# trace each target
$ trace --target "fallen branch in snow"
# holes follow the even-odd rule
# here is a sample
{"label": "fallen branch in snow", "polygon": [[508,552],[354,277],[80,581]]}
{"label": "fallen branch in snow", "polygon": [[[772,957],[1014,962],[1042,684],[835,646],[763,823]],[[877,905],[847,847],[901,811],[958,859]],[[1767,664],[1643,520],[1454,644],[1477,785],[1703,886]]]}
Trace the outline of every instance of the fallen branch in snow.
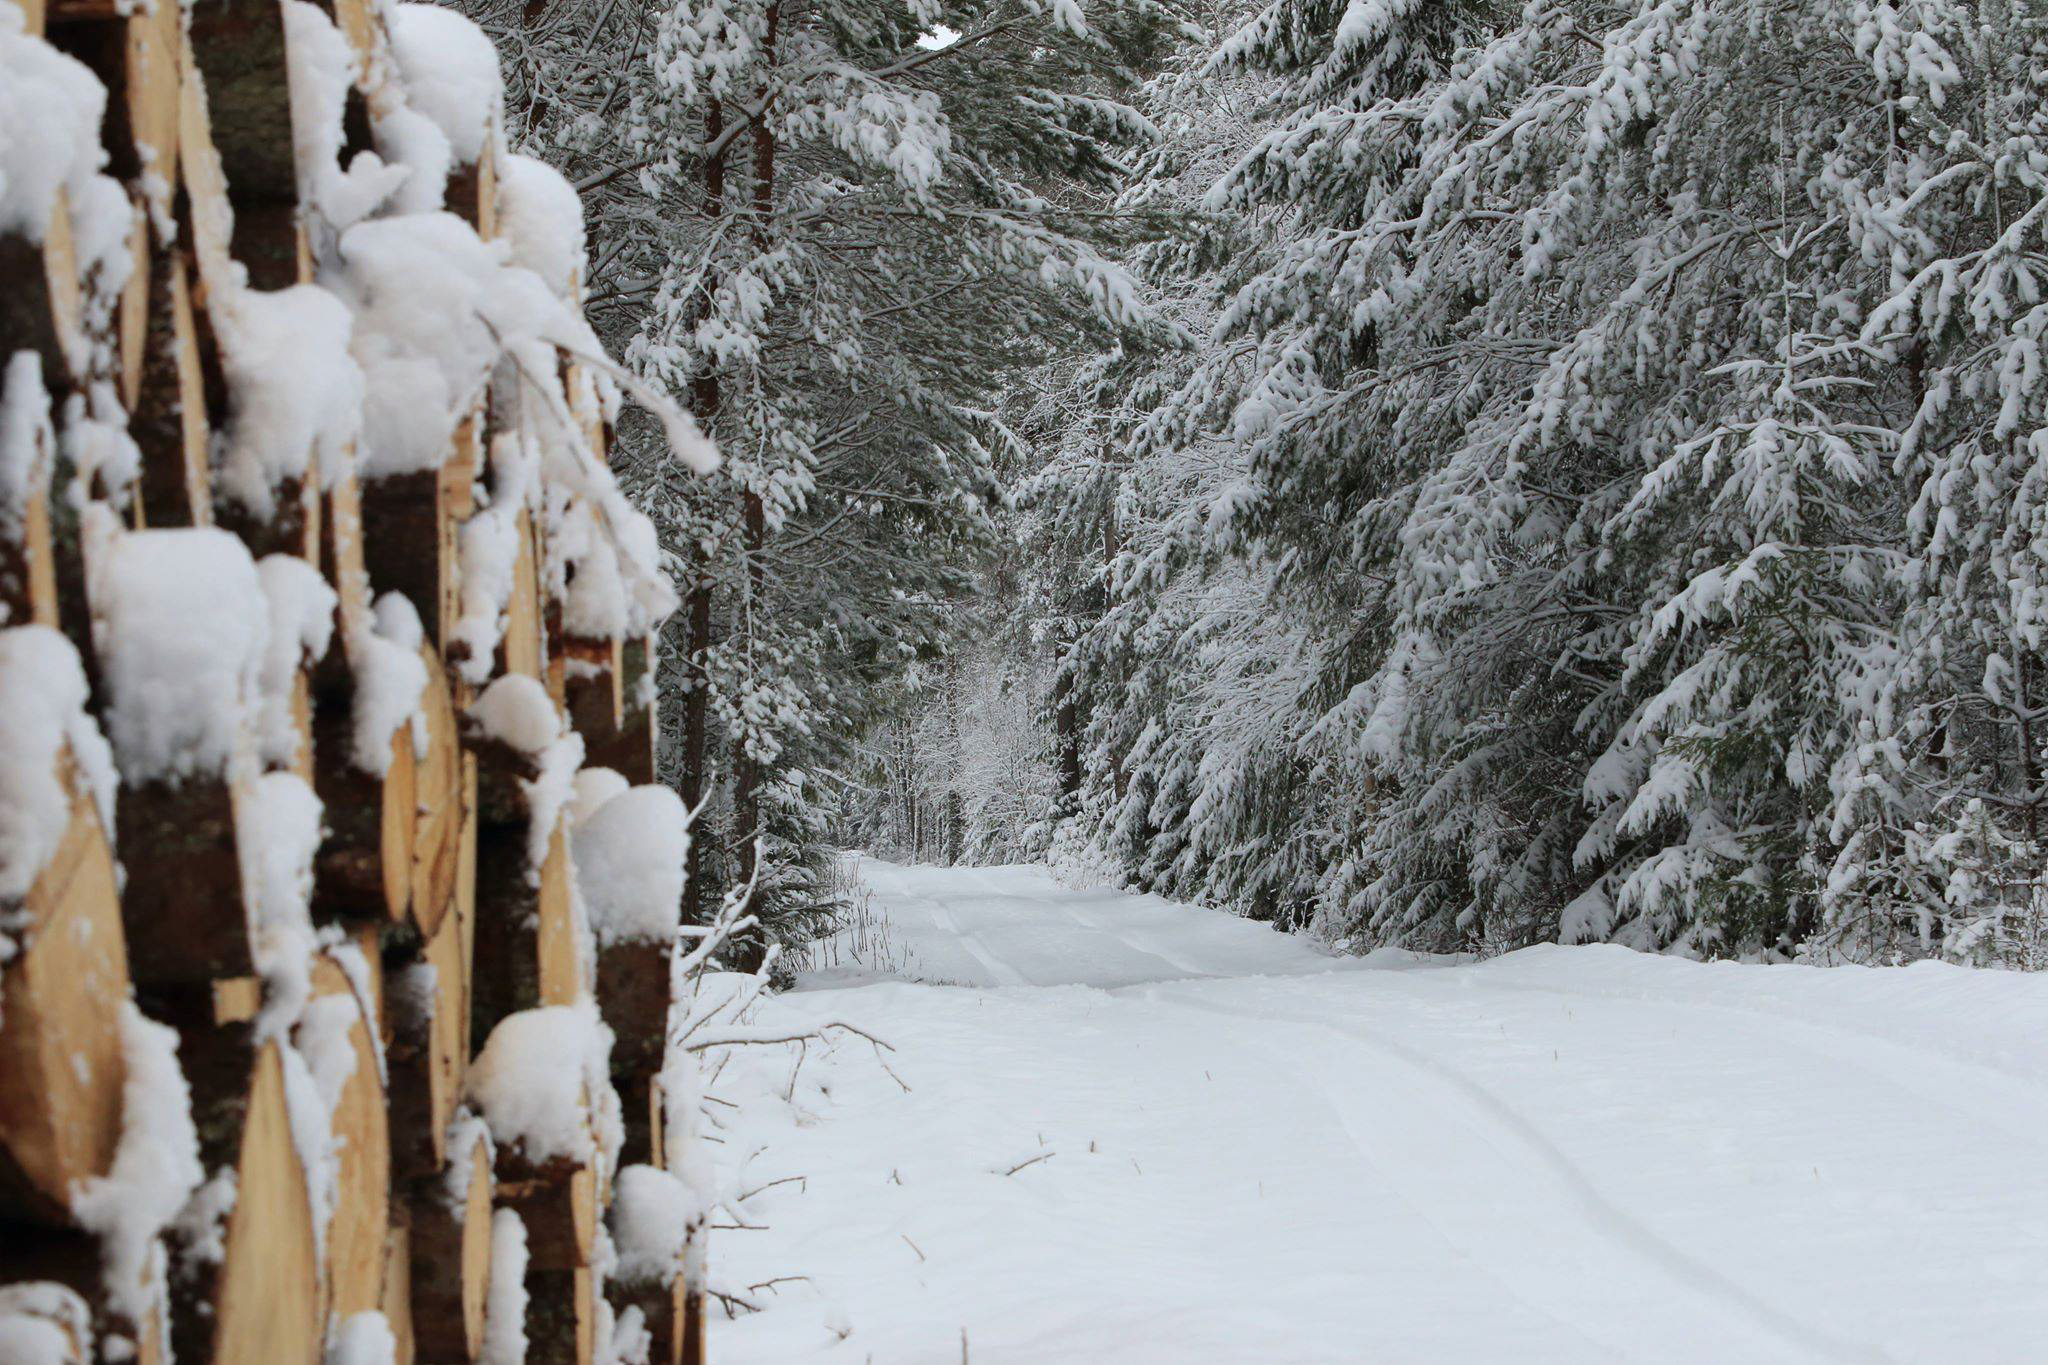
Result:
{"label": "fallen branch in snow", "polygon": [[855,1034],[882,1050],[895,1051],[894,1046],[859,1027],[840,1020],[833,1020],[819,1024],[808,1030],[789,1032],[738,1026],[687,1044],[688,1050],[695,1052],[721,1046],[764,1045],[803,1043],[822,1037],[827,1031],[836,1029]]}
{"label": "fallen branch in snow", "polygon": [[792,1283],[796,1282],[811,1283],[811,1277],[804,1275],[778,1276],[749,1286],[748,1291],[772,1290],[777,1286],[783,1283]]}
{"label": "fallen branch in snow", "polygon": [[1048,1151],[1029,1158],[1007,1169],[996,1173],[1008,1176],[1012,1176],[1024,1169],[1052,1158],[1057,1153]]}
{"label": "fallen branch in snow", "polygon": [[708,1286],[706,1292],[718,1300],[725,1309],[728,1319],[736,1319],[738,1315],[738,1308],[757,1313],[764,1310],[760,1304],[747,1298],[745,1294],[736,1290],[722,1289],[714,1285]]}
{"label": "fallen branch in snow", "polygon": [[899,1234],[906,1243],[917,1255],[920,1263],[927,1261],[927,1257],[912,1239],[909,1238],[907,1234]]}
{"label": "fallen branch in snow", "polygon": [[773,1180],[737,1196],[739,1203],[745,1201],[775,1187],[791,1183],[796,1183],[807,1188],[807,1177],[800,1175],[792,1175]]}

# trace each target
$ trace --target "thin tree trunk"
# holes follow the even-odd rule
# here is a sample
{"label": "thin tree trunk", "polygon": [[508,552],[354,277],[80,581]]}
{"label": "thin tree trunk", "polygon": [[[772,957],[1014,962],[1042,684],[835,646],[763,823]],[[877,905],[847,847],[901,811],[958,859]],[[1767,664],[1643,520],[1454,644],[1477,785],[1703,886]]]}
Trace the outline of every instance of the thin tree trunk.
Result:
{"label": "thin tree trunk", "polygon": [[[683,748],[680,794],[686,806],[694,811],[702,803],[707,784],[707,735],[710,683],[702,664],[711,642],[711,571],[701,549],[693,548],[694,583],[688,595],[684,663],[690,682],[683,706]],[[687,847],[683,915],[686,924],[704,922],[702,837],[693,837]],[[708,432],[721,401],[718,373],[708,365],[693,379],[693,405],[699,425]],[[706,159],[703,171],[706,218],[714,222],[723,212],[725,153],[723,147]],[[704,115],[706,144],[717,143],[723,127],[722,105],[712,98]],[[708,314],[710,290],[708,279],[700,293],[696,311]]]}
{"label": "thin tree trunk", "polygon": [[[765,254],[770,246],[768,225],[773,206],[776,143],[768,110],[770,91],[767,75],[774,67],[781,6],[779,0],[767,9],[763,54],[764,72],[759,98],[761,109],[751,128],[754,157],[752,241],[757,255]],[[759,793],[762,775],[742,736],[734,736],[734,837],[739,849],[738,883],[745,886],[757,875],[761,831]],[[741,493],[745,562],[745,595],[741,611],[750,611],[761,601],[764,578],[765,509],[758,491],[748,488]],[[765,935],[754,934],[736,945],[737,966],[746,971],[756,966],[765,946]],[[759,897],[751,893],[745,912],[752,913]]]}

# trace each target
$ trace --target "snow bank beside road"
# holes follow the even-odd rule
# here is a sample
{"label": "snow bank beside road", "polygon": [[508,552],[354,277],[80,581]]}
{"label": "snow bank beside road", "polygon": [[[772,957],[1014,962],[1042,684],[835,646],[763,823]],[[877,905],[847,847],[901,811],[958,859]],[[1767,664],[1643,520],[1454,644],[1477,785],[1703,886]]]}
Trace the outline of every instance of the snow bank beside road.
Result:
{"label": "snow bank beside road", "polygon": [[1487,963],[1432,966],[1339,959],[1231,916],[1059,885],[1038,869],[904,869],[865,867],[909,976],[964,983],[964,990],[892,980],[766,1001],[758,1022],[799,1028],[839,1016],[891,1040],[904,1092],[857,1039],[806,1061],[787,1105],[790,1058],[748,1048],[730,1062],[721,1091],[745,1106],[719,1154],[734,1193],[801,1175],[745,1201],[747,1218],[768,1230],[715,1235],[711,1280],[764,1306],[719,1332],[727,1360],[927,1362],[989,1362],[2035,1361],[2048,1332],[2048,1178],[2039,1147],[2048,1126],[2048,979],[1926,965],[1897,971],[1696,964],[1601,947],[1536,949]]}

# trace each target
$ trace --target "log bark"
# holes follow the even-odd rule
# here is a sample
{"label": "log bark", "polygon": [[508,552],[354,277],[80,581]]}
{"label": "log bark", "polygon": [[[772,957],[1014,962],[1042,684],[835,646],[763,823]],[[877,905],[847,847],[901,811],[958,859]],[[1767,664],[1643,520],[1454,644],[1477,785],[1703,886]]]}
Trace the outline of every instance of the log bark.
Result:
{"label": "log bark", "polygon": [[475,863],[477,916],[471,1011],[471,1042],[480,1044],[503,1017],[522,1009],[573,1002],[584,987],[568,879],[568,849],[559,822],[551,834],[543,863],[537,870],[529,864],[529,811],[521,781],[534,775],[527,760],[498,742],[488,740],[474,747],[479,770],[477,847]]}
{"label": "log bark", "polygon": [[530,1268],[526,1280],[529,1297],[527,1317],[528,1359],[538,1365],[590,1365],[594,1358],[594,1349],[597,1288],[592,1271],[586,1267],[547,1269]]}
{"label": "log bark", "polygon": [[121,903],[133,977],[140,985],[209,988],[215,981],[254,976],[235,817],[237,794],[222,777],[193,777],[181,783],[151,782],[122,789],[117,830],[118,855],[127,875]]}
{"label": "log bark", "polygon": [[445,917],[432,937],[387,957],[389,1043],[386,1062],[390,1078],[390,1127],[394,1175],[402,1181],[428,1177],[442,1169],[446,1161],[445,1136],[459,1101],[467,1059],[468,943],[461,920],[453,913]]}
{"label": "log bark", "polygon": [[438,1174],[411,1182],[406,1200],[410,1213],[410,1297],[416,1356],[425,1365],[453,1365],[474,1360],[482,1344],[491,1250],[492,1174],[487,1143],[478,1137],[468,1158],[469,1179],[457,1199],[447,1186],[445,1176]]}
{"label": "log bark", "polygon": [[624,1134],[621,1164],[658,1164],[653,1117],[654,1081],[662,1066],[670,999],[670,945],[665,942],[627,942],[604,946],[598,953],[596,994],[600,1012],[616,1038],[611,1056],[612,1077],[623,1104]]}
{"label": "log bark", "polygon": [[557,1156],[535,1164],[517,1146],[501,1149],[497,1154],[495,1203],[518,1212],[527,1228],[529,1267],[540,1269],[567,1269],[589,1266],[600,1213],[600,1195],[596,1170],[591,1161]]}
{"label": "log bark", "polygon": [[218,155],[233,213],[232,255],[248,269],[250,282],[258,288],[280,288],[311,278],[303,263],[282,7],[267,0],[218,0],[190,11],[187,30],[193,74],[204,84],[208,142]]}

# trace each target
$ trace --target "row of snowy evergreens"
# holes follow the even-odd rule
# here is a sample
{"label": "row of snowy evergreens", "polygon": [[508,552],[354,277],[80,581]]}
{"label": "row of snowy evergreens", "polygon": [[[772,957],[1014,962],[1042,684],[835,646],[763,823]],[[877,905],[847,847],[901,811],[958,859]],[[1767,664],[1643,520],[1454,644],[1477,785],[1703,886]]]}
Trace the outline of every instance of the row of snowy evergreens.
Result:
{"label": "row of snowy evergreens", "polygon": [[[1556,937],[1701,952],[1887,961],[1927,954],[2036,967],[2048,962],[2042,899],[2048,430],[2041,346],[2048,178],[2048,11],[2030,0],[1347,0],[1278,0],[1196,16],[1136,101],[1157,135],[1131,165],[1115,209],[1126,223],[1163,226],[1128,259],[1180,343],[1066,351],[1019,398],[1016,538],[994,572],[1017,590],[975,619],[966,651],[924,681],[919,764],[873,767],[952,820],[927,856],[1091,856],[1137,885],[1235,907],[1356,946],[1507,947]],[[866,832],[889,838],[906,805],[873,808]]]}
{"label": "row of snowy evergreens", "polygon": [[699,480],[667,458],[653,425],[626,420],[612,459],[653,521],[684,604],[662,629],[663,774],[692,806],[708,802],[693,843],[686,918],[698,918],[730,888],[759,878],[750,902],[772,936],[801,939],[830,907],[830,840],[869,729],[921,661],[943,656],[976,564],[999,540],[1000,462],[1011,443],[999,412],[1016,377],[1065,353],[1147,325],[1115,246],[1128,231],[1108,207],[1153,129],[1124,101],[1163,52],[1172,16],[1153,0],[1068,1],[984,0],[942,7],[923,0],[458,1],[492,36],[507,64],[509,135],[524,150],[563,168],[581,194],[593,244],[587,311],[603,339],[686,404],[727,455],[719,476]]}

